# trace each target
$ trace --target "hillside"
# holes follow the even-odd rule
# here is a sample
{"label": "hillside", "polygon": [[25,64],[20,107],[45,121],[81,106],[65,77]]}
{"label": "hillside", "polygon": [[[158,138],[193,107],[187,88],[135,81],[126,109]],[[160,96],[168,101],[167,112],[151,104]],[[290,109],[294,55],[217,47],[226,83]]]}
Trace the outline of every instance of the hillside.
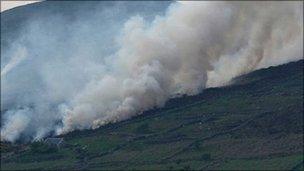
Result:
{"label": "hillside", "polygon": [[95,130],[75,131],[66,135],[62,136],[67,145],[58,150],[44,151],[37,152],[34,145],[26,144],[1,144],[1,170],[16,169],[99,169],[155,169],[159,170],[164,169],[241,169],[274,169],[303,170],[303,60],[283,65],[259,70],[235,79],[232,85],[224,87],[207,89],[202,93],[196,96],[182,97],[170,100],[164,108],[152,110],[126,121],[107,125]]}
{"label": "hillside", "polygon": [[[3,49],[8,47],[13,42],[26,32],[30,24],[39,22],[48,21],[43,24],[50,24],[53,29],[63,25],[59,21],[53,22],[57,17],[69,24],[76,20],[80,20],[85,18],[86,22],[90,22],[90,19],[96,15],[92,15],[97,11],[101,11],[107,9],[113,12],[111,16],[109,15],[106,16],[102,15],[98,16],[100,20],[105,26],[96,25],[97,28],[105,31],[104,37],[109,37],[107,28],[116,31],[118,27],[106,25],[105,23],[112,22],[120,26],[127,20],[129,16],[136,15],[141,15],[147,18],[151,18],[155,15],[163,14],[164,9],[172,2],[166,1],[160,3],[150,2],[135,2],[127,3],[123,1],[118,2],[108,1],[65,1],[61,2],[57,1],[43,1],[43,2],[26,5],[8,10],[1,13],[1,48]],[[115,10],[118,6],[120,10]],[[68,30],[68,26],[64,29]]]}

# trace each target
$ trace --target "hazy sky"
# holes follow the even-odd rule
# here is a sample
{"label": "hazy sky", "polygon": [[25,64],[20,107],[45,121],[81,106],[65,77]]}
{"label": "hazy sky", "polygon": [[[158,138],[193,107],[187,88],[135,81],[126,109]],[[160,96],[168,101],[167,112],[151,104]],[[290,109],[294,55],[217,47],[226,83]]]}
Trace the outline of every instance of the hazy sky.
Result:
{"label": "hazy sky", "polygon": [[[20,1],[5,0],[1,0],[1,12],[15,7],[24,5],[37,2],[42,1],[40,0],[32,0],[28,1],[24,0],[26,1],[22,1],[18,0]],[[179,2],[185,4],[190,2],[184,1],[179,1]]]}
{"label": "hazy sky", "polygon": [[9,0],[3,1],[1,0],[1,12],[3,12],[4,11],[15,7],[24,5],[32,3],[39,2],[39,0],[23,1],[10,1],[12,0],[8,1]]}

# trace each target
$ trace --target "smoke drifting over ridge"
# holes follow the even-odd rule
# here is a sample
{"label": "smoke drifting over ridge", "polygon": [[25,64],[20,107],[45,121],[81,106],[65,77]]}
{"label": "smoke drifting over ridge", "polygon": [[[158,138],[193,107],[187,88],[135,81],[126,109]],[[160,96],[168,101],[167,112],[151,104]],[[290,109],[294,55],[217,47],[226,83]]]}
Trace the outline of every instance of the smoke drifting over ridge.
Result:
{"label": "smoke drifting over ridge", "polygon": [[[114,21],[103,23],[98,27],[100,16],[112,15],[113,9],[94,10],[88,16],[80,18],[74,21],[67,21],[57,16],[50,17],[51,23],[59,23],[56,28],[50,30],[50,25],[42,21],[34,21],[29,23],[22,35],[5,50],[1,56],[4,61],[1,66],[1,110],[2,115],[1,140],[14,141],[19,138],[34,139],[39,139],[50,133],[60,134],[79,129],[97,128],[107,123],[121,121],[155,107],[162,107],[169,98],[181,94],[193,95],[201,92],[205,88],[225,85],[234,77],[260,68],[283,63],[303,58],[303,2],[193,2],[188,4],[172,3],[167,10],[165,15],[156,15],[154,19],[150,20],[140,15],[131,16],[121,27]],[[70,23],[69,27],[63,23]],[[94,32],[94,36],[87,35]]]}

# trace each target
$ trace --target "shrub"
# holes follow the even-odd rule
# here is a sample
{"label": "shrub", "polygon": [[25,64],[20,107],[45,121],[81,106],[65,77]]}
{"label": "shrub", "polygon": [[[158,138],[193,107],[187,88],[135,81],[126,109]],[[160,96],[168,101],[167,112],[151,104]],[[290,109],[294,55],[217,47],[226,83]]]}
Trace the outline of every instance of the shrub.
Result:
{"label": "shrub", "polygon": [[194,144],[194,149],[199,150],[200,150],[200,145],[201,145],[199,141],[195,141]]}
{"label": "shrub", "polygon": [[151,133],[152,131],[150,129],[149,125],[146,123],[144,123],[142,124],[136,128],[136,132],[139,133],[143,133],[141,134],[147,133]]}
{"label": "shrub", "polygon": [[181,159],[179,159],[176,161],[176,165],[177,163],[178,165],[181,163]]}
{"label": "shrub", "polygon": [[30,145],[31,152],[36,153],[50,153],[57,152],[58,148],[57,150],[57,147],[52,146],[45,144],[41,142],[35,142]]}
{"label": "shrub", "polygon": [[187,166],[184,166],[183,170],[187,170],[185,171],[190,170],[191,170],[191,167],[189,165],[185,165]]}
{"label": "shrub", "polygon": [[211,155],[209,154],[203,154],[201,157],[201,159],[207,161],[211,160]]}

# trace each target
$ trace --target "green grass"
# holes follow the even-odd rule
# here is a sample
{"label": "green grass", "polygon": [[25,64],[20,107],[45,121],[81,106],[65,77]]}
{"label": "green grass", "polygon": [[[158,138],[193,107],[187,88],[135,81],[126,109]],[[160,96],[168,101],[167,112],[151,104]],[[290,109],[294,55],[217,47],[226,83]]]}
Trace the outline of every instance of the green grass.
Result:
{"label": "green grass", "polygon": [[301,154],[299,155],[295,155],[283,157],[279,157],[263,159],[243,160],[230,160],[226,161],[217,168],[215,169],[224,170],[289,170],[291,169],[300,162],[303,161],[303,155]]}
{"label": "green grass", "polygon": [[104,152],[119,145],[122,140],[122,139],[116,136],[94,136],[90,137],[86,137],[82,138],[72,139],[68,141],[67,142],[71,144],[80,146],[84,147],[85,146],[88,152],[91,153],[95,153]]}
{"label": "green grass", "polygon": [[1,165],[1,170],[25,170],[23,169],[31,170],[36,169],[34,170],[39,170],[41,169],[46,170],[58,168],[72,168],[74,165],[76,161],[74,160],[70,160],[67,159],[63,160],[52,160],[40,162],[19,163],[17,163],[13,162],[4,164]]}

